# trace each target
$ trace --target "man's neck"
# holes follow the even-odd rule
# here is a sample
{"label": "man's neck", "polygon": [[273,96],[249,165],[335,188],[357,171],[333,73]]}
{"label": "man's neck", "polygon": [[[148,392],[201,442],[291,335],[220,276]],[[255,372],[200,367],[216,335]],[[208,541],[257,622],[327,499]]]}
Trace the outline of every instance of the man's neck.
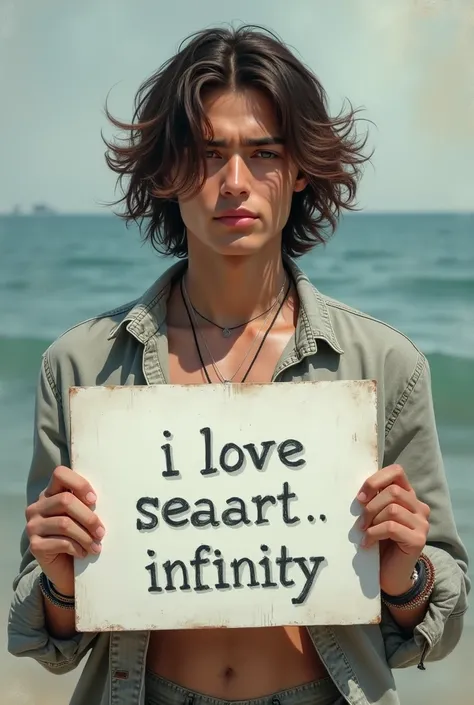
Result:
{"label": "man's neck", "polygon": [[199,312],[220,326],[232,326],[245,322],[267,310],[274,303],[287,279],[280,250],[273,252],[260,252],[247,257],[231,256],[223,257],[213,253],[189,252],[188,269],[185,280],[187,293],[192,304]]}

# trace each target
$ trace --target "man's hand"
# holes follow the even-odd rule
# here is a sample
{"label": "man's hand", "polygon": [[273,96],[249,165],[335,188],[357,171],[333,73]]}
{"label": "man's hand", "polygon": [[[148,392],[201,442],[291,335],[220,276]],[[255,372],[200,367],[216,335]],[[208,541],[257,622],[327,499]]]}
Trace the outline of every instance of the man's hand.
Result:
{"label": "man's hand", "polygon": [[62,594],[74,595],[74,580],[73,557],[85,557],[88,553],[99,554],[101,549],[100,541],[106,532],[97,516],[91,508],[97,499],[91,485],[79,474],[68,468],[61,466],[55,469],[48,486],[41,494],[36,502],[27,507],[25,514],[27,522],[26,530],[30,541],[30,550],[49,579]]}
{"label": "man's hand", "polygon": [[396,596],[403,594],[412,587],[411,576],[417,561],[425,546],[428,534],[430,509],[426,504],[418,500],[414,491],[409,482],[403,469],[397,465],[391,465],[380,470],[374,474],[364,483],[357,498],[365,508],[361,520],[361,529],[366,532],[362,545],[369,547],[380,541],[380,588],[389,595]]}

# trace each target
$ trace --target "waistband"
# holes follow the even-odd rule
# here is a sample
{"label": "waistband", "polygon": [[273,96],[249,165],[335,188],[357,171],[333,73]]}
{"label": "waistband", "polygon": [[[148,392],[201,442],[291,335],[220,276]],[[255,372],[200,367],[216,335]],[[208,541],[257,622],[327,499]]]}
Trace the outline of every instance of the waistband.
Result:
{"label": "waistband", "polygon": [[258,698],[245,700],[225,700],[213,697],[191,690],[182,687],[148,670],[146,670],[145,699],[146,705],[343,705],[346,701],[340,694],[330,677],[325,678]]}

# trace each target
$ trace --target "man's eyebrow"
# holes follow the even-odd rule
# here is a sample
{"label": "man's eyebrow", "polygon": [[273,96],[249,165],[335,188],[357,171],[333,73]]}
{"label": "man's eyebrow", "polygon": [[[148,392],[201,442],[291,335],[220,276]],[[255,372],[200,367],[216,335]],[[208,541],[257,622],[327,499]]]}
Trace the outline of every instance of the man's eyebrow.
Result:
{"label": "man's eyebrow", "polygon": [[[285,141],[282,137],[276,136],[267,136],[269,137],[249,138],[243,139],[241,142],[242,145],[248,147],[259,147],[275,145],[283,145]],[[210,147],[226,147],[230,144],[225,140],[209,140],[206,144]]]}

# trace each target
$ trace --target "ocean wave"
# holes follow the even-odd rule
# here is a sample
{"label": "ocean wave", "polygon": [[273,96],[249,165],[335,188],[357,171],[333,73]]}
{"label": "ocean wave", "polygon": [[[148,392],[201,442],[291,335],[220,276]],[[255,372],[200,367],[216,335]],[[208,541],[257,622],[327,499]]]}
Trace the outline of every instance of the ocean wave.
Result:
{"label": "ocean wave", "polygon": [[418,273],[416,277],[406,277],[398,280],[403,291],[404,295],[420,296],[431,300],[435,297],[450,297],[463,299],[472,304],[474,301],[474,276],[469,275],[465,276],[450,277],[442,276],[424,276]]}
{"label": "ocean wave", "polygon": [[8,381],[29,380],[38,374],[41,362],[42,355],[52,341],[32,338],[14,338],[0,337],[0,380]]}
{"label": "ocean wave", "polygon": [[94,268],[119,268],[123,270],[124,268],[129,266],[130,261],[123,257],[110,256],[110,257],[89,256],[81,255],[75,255],[63,260],[63,265],[67,268],[76,270]]}
{"label": "ocean wave", "polygon": [[436,414],[439,421],[451,424],[472,425],[474,421],[474,406],[472,402],[474,395],[474,358],[460,357],[439,353],[427,354],[431,370],[433,393]]}
{"label": "ocean wave", "polygon": [[[467,425],[474,423],[474,406],[472,402],[474,395],[474,358],[463,357],[446,354],[438,351],[427,355],[431,369],[434,401],[438,420],[443,423]],[[12,338],[0,337],[0,382],[2,387],[11,382],[29,384],[37,378],[41,362],[41,357],[52,341],[44,339],[24,338]]]}
{"label": "ocean wave", "polygon": [[390,265],[394,260],[398,260],[401,258],[401,254],[396,252],[390,252],[390,257],[387,256],[387,251],[384,249],[376,250],[378,249],[349,249],[341,253],[340,257],[344,260],[351,262],[360,261],[365,262],[369,261],[382,262],[390,261]]}

